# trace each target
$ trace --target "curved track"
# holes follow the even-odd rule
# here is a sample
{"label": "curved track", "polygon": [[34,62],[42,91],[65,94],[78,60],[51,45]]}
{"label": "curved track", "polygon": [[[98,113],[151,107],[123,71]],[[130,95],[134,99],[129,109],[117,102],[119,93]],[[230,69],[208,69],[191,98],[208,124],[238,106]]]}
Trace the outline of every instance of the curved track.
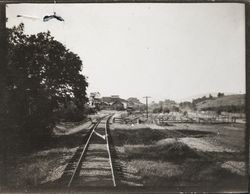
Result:
{"label": "curved track", "polygon": [[116,174],[114,166],[115,166],[112,155],[112,141],[110,141],[109,126],[109,121],[112,115],[110,115],[105,117],[98,120],[93,126],[85,137],[84,144],[80,145],[78,149],[66,168],[63,175],[67,182],[66,182],[68,187],[84,187],[93,186],[116,187],[117,185]]}

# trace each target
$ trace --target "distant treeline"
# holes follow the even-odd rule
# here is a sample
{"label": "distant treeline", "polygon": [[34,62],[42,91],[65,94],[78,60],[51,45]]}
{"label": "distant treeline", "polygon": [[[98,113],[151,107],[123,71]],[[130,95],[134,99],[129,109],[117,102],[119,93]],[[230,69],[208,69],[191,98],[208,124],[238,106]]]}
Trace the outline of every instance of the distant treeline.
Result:
{"label": "distant treeline", "polygon": [[157,107],[153,108],[152,112],[155,113],[164,113],[175,112],[179,112],[180,111],[179,107],[175,106],[168,108],[169,107],[164,107],[160,106],[162,107]]}

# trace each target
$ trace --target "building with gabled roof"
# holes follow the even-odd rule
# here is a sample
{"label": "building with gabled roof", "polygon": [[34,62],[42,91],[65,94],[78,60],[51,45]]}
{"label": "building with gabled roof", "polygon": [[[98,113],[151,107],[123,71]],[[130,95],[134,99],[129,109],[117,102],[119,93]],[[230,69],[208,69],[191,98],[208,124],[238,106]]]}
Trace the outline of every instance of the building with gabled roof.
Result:
{"label": "building with gabled roof", "polygon": [[106,104],[106,105],[102,107],[103,109],[118,110],[125,110],[127,107],[128,102],[125,100],[121,98],[117,95],[113,95],[109,97],[102,97],[101,100],[102,102]]}

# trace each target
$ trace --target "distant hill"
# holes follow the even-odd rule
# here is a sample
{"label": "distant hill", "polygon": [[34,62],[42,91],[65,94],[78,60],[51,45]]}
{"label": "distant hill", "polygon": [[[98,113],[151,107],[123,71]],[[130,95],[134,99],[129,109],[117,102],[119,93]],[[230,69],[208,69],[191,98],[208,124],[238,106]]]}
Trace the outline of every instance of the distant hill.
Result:
{"label": "distant hill", "polygon": [[[209,95],[212,95],[213,97],[217,97],[218,93],[219,92],[211,92],[209,93],[203,93],[199,94],[186,97],[178,100],[178,102],[183,102],[187,101],[192,102],[192,100],[199,98],[201,98],[205,96],[205,97],[209,97]],[[223,94],[227,96],[230,95],[235,95],[235,93],[229,92],[223,92]]]}
{"label": "distant hill", "polygon": [[245,94],[236,94],[234,95],[229,95],[221,97],[219,97],[211,99],[207,99],[203,101],[196,104],[196,108],[199,110],[211,110],[215,109],[215,110],[221,107],[237,107],[235,108],[244,107],[245,105]]}

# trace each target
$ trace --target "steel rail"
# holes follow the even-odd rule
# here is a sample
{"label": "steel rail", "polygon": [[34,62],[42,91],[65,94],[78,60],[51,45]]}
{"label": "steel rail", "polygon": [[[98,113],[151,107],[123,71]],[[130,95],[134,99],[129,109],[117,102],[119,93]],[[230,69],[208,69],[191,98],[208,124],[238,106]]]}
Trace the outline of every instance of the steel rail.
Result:
{"label": "steel rail", "polygon": [[94,132],[94,131],[97,127],[101,121],[103,119],[100,119],[93,127],[91,132],[84,147],[84,148],[78,161],[75,169],[72,176],[71,177],[71,178],[67,186],[70,187],[74,179],[79,168],[82,161],[84,155],[86,151],[89,144],[91,138]]}
{"label": "steel rail", "polygon": [[108,131],[107,129],[109,124],[109,121],[112,116],[113,115],[109,116],[109,117],[106,122],[105,129],[106,141],[107,149],[109,157],[109,161],[111,168],[112,178],[114,187],[116,187],[116,182],[114,172],[112,160],[110,151],[109,142],[108,134],[107,130]]}

